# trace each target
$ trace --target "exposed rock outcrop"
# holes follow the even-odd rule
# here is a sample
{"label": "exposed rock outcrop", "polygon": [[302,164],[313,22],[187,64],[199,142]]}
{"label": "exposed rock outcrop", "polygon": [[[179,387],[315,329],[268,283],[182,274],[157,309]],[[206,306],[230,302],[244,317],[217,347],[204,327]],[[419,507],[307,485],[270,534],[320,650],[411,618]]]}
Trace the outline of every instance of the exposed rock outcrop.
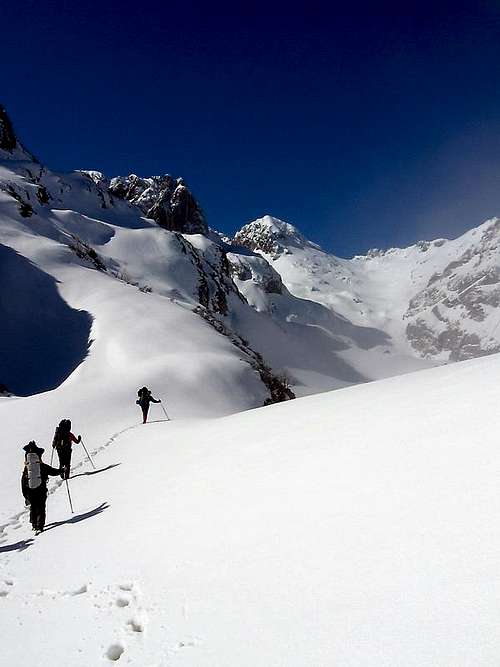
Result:
{"label": "exposed rock outcrop", "polygon": [[277,272],[263,257],[257,256],[253,256],[249,257],[232,253],[228,253],[228,260],[231,272],[235,279],[245,282],[251,280],[266,294],[283,294],[283,283],[281,277]]}
{"label": "exposed rock outcrop", "polygon": [[27,160],[37,162],[36,158],[28,151],[24,147],[18,140],[12,123],[4,107],[0,103],[0,159],[4,159]]}
{"label": "exposed rock outcrop", "polygon": [[17,147],[17,139],[11,122],[3,106],[0,104],[0,149],[11,152]]}
{"label": "exposed rock outcrop", "polygon": [[429,357],[447,353],[450,361],[463,360],[500,351],[500,344],[494,336],[500,323],[497,312],[500,305],[500,219],[494,219],[483,224],[479,233],[471,233],[471,242],[463,247],[462,252],[445,265],[443,269],[430,277],[426,287],[410,299],[404,319],[409,320],[406,330],[407,337],[413,348],[422,356]]}
{"label": "exposed rock outcrop", "polygon": [[140,208],[148,218],[155,220],[159,225],[171,231],[192,234],[198,233],[206,235],[209,230],[200,206],[184,182],[182,178],[174,179],[171,175],[155,176],[144,179],[133,174],[126,177],[116,177],[111,179],[109,186],[109,191],[112,195],[129,201]]}

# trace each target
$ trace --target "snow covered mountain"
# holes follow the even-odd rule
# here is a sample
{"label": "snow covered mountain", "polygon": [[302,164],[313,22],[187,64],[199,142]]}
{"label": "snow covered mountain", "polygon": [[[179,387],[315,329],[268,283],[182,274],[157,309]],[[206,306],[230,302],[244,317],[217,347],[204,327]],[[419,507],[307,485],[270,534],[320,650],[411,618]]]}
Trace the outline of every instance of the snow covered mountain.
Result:
{"label": "snow covered mountain", "polygon": [[[182,181],[163,177],[151,180],[148,204],[144,204],[147,190],[142,191],[143,201],[131,203],[132,184],[126,193],[117,192],[117,181],[82,172],[57,175],[32,157],[16,139],[7,116],[2,112],[2,143],[0,167],[0,301],[2,312],[0,375],[2,384],[15,394],[24,395],[55,388],[77,369],[80,374],[93,375],[96,364],[106,363],[110,380],[122,384],[118,377],[127,370],[137,377],[131,382],[143,384],[146,378],[140,362],[150,368],[147,375],[168,378],[168,386],[186,397],[179,401],[195,413],[233,411],[292,396],[262,359],[234,330],[216,321],[216,316],[247,307],[230,277],[222,250],[204,236],[199,238],[195,247],[184,232],[193,231],[196,224],[202,225],[200,209]],[[158,221],[144,217],[144,208],[160,210]],[[136,198],[147,179],[134,190]]]}
{"label": "snow covered mountain", "polygon": [[[5,260],[0,268],[5,275],[0,285],[4,319],[9,322],[0,335],[0,341],[7,353],[0,362],[0,382],[17,396],[55,388],[77,368],[91,368],[100,348],[116,337],[116,329],[103,326],[109,318],[108,291],[118,292],[135,304],[125,309],[131,316],[120,342],[122,359],[132,359],[139,324],[132,311],[139,306],[142,318],[154,319],[153,329],[162,321],[169,345],[181,350],[188,339],[195,341],[199,332],[211,327],[215,349],[223,343],[229,357],[215,369],[209,352],[197,355],[197,364],[229,384],[227,410],[246,408],[406,371],[428,365],[405,351],[388,359],[389,337],[384,330],[357,323],[313,300],[296,297],[261,255],[227,243],[216,233],[208,229],[201,208],[182,179],[165,176],[142,178],[135,176],[108,178],[98,171],[79,171],[68,174],[53,173],[20,144],[6,114],[2,109],[2,147],[0,151],[0,242]],[[170,325],[181,309],[191,324],[185,331]],[[219,401],[208,391],[201,406],[192,404],[193,412]],[[228,360],[239,367],[232,386],[226,365]],[[174,385],[176,374],[168,365],[161,370]],[[22,286],[23,299],[15,298],[16,286]],[[38,290],[33,286],[44,280],[48,287]],[[194,357],[190,354],[183,367],[191,367]],[[59,328],[50,324],[50,317],[62,324]],[[157,339],[159,351],[168,346]],[[312,245],[297,235],[301,245]],[[65,320],[56,320],[65,308]],[[42,366],[51,366],[43,378]],[[52,332],[63,329],[59,337]],[[93,292],[84,291],[91,284]]]}
{"label": "snow covered mountain", "polygon": [[393,248],[386,251],[372,250],[366,255],[347,260],[330,255],[306,239],[291,225],[270,216],[266,216],[243,227],[235,236],[234,241],[261,255],[279,275],[290,292],[299,298],[317,302],[359,326],[374,327],[390,336],[387,352],[408,354],[438,362],[459,360],[490,354],[500,349],[500,219],[494,218],[454,240],[439,239],[431,242],[423,241],[405,249]]}
{"label": "snow covered mountain", "polygon": [[[37,297],[35,307],[47,314],[35,319],[45,334],[25,325],[24,317],[35,290],[25,289],[25,301],[13,304],[13,271],[4,260],[3,305],[9,324],[1,336],[5,346],[18,342],[16,349],[0,365],[0,382],[19,395],[55,387],[81,363],[92,363],[92,347],[97,344],[90,328],[99,329],[97,314],[91,307],[82,326],[81,302],[75,300],[65,336],[49,336],[48,314],[69,303],[61,293],[82,270],[102,273],[103,286],[112,281],[136,287],[141,293],[138,298],[151,302],[152,294],[199,317],[219,336],[224,335],[232,354],[244,360],[251,375],[264,385],[261,399],[251,389],[245,407],[330,389],[494,352],[500,350],[499,306],[500,302],[498,247],[499,222],[495,219],[453,241],[422,242],[409,248],[373,252],[348,260],[335,257],[307,239],[292,225],[268,216],[244,226],[232,241],[208,229],[201,207],[182,179],[166,175],[143,178],[135,175],[108,178],[96,170],[57,174],[42,165],[18,140],[4,109],[0,111],[0,238],[4,257],[16,265],[16,283],[29,284],[37,270],[54,282],[55,306],[44,291],[46,302]],[[37,367],[44,364],[39,348],[50,346],[53,369],[43,381]],[[65,284],[55,265],[64,265]],[[88,353],[85,337],[94,339]]]}
{"label": "snow covered mountain", "polygon": [[[182,179],[166,175],[143,178],[135,175],[108,178],[96,170],[57,174],[44,167],[18,140],[5,110],[0,111],[0,242],[19,276],[15,282],[28,284],[37,269],[61,287],[53,292],[59,297],[64,286],[54,264],[63,261],[67,278],[69,265],[101,273],[105,286],[112,280],[137,287],[146,300],[153,294],[204,319],[218,336],[224,335],[233,354],[239,355],[264,384],[264,399],[272,401],[397,374],[442,363],[500,351],[499,222],[496,218],[453,241],[421,242],[409,248],[374,251],[347,261],[325,252],[289,224],[268,215],[244,226],[231,241],[208,229],[201,207]],[[81,328],[82,314],[72,316],[71,335],[63,335],[64,342],[27,328],[23,319],[35,290],[25,289],[26,300],[13,305],[12,273],[4,260],[4,307],[9,323],[2,336],[5,344],[30,335],[32,340],[16,347],[27,351],[20,360],[14,351],[0,367],[0,382],[19,395],[54,387],[88,356],[84,337],[90,338],[90,321],[97,327],[96,311],[87,311],[87,324]],[[53,370],[40,385],[35,368],[44,360],[38,352],[43,344],[52,347]],[[53,308],[37,299],[35,306],[47,313],[56,312],[65,298]],[[52,330],[45,315],[35,319],[44,332]],[[260,403],[251,389],[246,407]],[[73,311],[83,307],[75,300]]]}

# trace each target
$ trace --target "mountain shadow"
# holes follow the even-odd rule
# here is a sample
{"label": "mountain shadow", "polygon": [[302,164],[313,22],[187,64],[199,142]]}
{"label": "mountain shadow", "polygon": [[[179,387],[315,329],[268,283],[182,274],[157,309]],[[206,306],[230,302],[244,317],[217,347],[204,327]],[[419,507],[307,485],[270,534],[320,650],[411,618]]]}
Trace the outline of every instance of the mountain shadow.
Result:
{"label": "mountain shadow", "polygon": [[38,267],[9,247],[0,244],[0,382],[8,388],[10,392],[19,396],[27,396],[53,389],[60,385],[85,358],[88,353],[92,319],[89,313],[71,308],[62,298],[57,289],[55,279],[42,271]]}

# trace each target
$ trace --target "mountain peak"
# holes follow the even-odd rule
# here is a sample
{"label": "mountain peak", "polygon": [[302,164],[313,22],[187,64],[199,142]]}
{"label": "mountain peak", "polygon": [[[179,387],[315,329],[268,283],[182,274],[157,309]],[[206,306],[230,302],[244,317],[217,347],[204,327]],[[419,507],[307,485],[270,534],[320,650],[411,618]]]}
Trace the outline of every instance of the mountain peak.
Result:
{"label": "mountain peak", "polygon": [[4,107],[0,104],[0,149],[11,152],[16,148],[17,141],[12,124]]}
{"label": "mountain peak", "polygon": [[161,226],[169,230],[185,233],[200,233],[206,235],[208,230],[204,215],[200,206],[191,192],[185,184],[182,178],[174,178],[168,174],[143,178],[131,173],[128,177],[119,176],[111,179],[109,190],[113,195],[127,200],[141,208],[146,216],[153,219]]}
{"label": "mountain peak", "polygon": [[5,159],[28,160],[32,161],[35,160],[34,156],[25,149],[17,139],[12,123],[4,107],[0,103],[0,158]]}
{"label": "mountain peak", "polygon": [[266,254],[274,255],[278,255],[286,252],[290,252],[290,248],[303,248],[307,246],[318,248],[320,247],[308,240],[300,233],[298,229],[291,224],[270,215],[266,215],[261,218],[255,220],[243,226],[236,234],[234,239],[237,244],[248,248],[253,251],[260,251]]}

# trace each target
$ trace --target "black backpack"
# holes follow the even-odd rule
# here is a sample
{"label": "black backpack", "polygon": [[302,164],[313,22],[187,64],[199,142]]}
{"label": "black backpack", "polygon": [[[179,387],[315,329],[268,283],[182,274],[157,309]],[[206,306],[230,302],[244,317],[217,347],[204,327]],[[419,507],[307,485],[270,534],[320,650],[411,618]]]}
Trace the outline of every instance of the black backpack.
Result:
{"label": "black backpack", "polygon": [[63,419],[56,428],[53,440],[53,447],[59,448],[66,446],[70,444],[69,439],[69,435],[71,427],[71,423],[69,419]]}

